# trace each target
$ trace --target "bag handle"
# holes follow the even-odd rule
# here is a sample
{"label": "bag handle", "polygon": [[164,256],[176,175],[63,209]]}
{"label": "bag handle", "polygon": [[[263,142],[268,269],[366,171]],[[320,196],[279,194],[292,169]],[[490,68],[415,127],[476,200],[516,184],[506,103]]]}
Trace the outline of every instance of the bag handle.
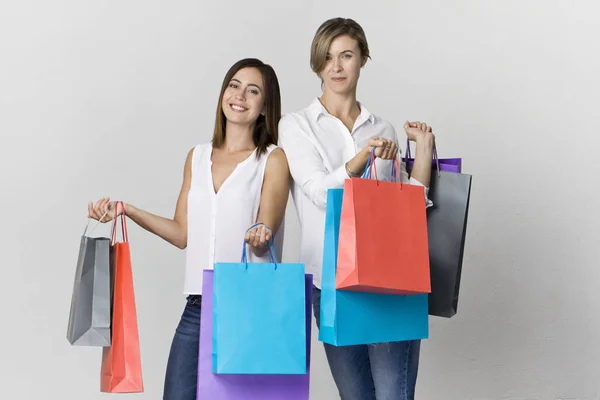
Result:
{"label": "bag handle", "polygon": [[91,217],[88,217],[88,220],[86,226],[84,230],[83,236],[87,236],[88,234],[92,234],[94,230],[98,227],[104,217],[107,215],[108,211],[109,210],[105,211],[101,218],[98,220],[97,221],[93,228],[88,232],[89,226],[92,219]]}
{"label": "bag handle", "polygon": [[[124,205],[122,201],[116,201],[115,204],[115,215],[118,215],[119,204],[122,208],[122,214],[120,215],[121,221],[121,225],[122,237],[124,242],[128,242],[128,236],[126,224],[126,215]],[[117,217],[113,218],[113,223],[111,239],[113,246],[116,242],[117,237],[116,233]]]}
{"label": "bag handle", "polygon": [[[274,264],[274,269],[277,270],[276,253],[274,242],[274,236],[275,235],[271,234],[271,238],[267,243],[268,250],[271,262]],[[248,270],[247,249],[247,243],[244,242],[241,260],[241,264],[243,262]],[[263,224],[265,223],[256,223],[246,230],[246,234],[252,229],[258,226],[265,226],[272,233],[272,229]]]}
{"label": "bag handle", "polygon": [[395,156],[392,163],[391,178],[393,183],[399,183],[401,187],[401,190],[403,184],[400,177],[398,175],[400,170],[398,158],[399,157]]}
{"label": "bag handle", "polygon": [[[440,176],[440,172],[439,159],[437,153],[436,143],[434,141],[433,150],[433,160],[434,160],[436,164],[436,168],[438,176],[439,177]],[[411,154],[410,143],[409,139],[407,137],[406,146],[406,156],[404,159],[405,162],[407,162],[409,158],[412,158]]]}
{"label": "bag handle", "polygon": [[[361,177],[361,178],[366,179],[371,179],[373,174],[374,174],[376,180],[378,181],[376,167],[375,158],[376,160],[375,151],[375,147],[373,147],[373,148],[370,152],[369,160],[365,166],[365,168]],[[372,169],[373,173],[372,175],[371,171]]]}
{"label": "bag handle", "polygon": [[[377,177],[376,166],[375,159],[376,161],[375,151],[375,147],[371,151],[369,160],[361,177],[361,178],[365,179],[369,179],[372,177],[371,170],[372,167],[373,171],[374,176],[375,174],[375,179],[378,183],[379,181]],[[395,183],[399,183],[402,190],[402,183],[398,176],[399,166],[398,159],[398,155],[395,155],[392,161],[391,181]]]}

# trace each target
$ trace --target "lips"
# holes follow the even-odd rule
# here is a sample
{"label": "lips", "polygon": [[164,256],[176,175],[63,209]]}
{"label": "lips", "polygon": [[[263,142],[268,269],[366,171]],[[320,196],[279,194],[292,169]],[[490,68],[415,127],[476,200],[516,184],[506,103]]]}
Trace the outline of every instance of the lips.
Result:
{"label": "lips", "polygon": [[332,81],[337,82],[341,82],[345,80],[347,78],[343,77],[335,77],[331,78]]}

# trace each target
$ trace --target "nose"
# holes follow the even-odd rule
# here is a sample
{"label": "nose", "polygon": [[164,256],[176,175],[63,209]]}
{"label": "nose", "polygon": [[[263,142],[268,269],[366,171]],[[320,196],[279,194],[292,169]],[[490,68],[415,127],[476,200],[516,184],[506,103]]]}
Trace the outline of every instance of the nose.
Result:
{"label": "nose", "polygon": [[245,96],[246,92],[244,88],[238,87],[234,95],[234,98],[237,100],[241,101],[245,101]]}
{"label": "nose", "polygon": [[340,60],[338,58],[334,58],[333,63],[333,68],[334,72],[340,72],[342,70],[342,66]]}

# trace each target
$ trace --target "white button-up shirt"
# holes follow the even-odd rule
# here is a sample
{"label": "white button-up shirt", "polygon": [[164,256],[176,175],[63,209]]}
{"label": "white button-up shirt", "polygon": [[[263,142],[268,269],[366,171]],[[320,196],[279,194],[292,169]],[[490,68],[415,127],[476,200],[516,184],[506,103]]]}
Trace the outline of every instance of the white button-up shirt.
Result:
{"label": "white button-up shirt", "polygon": [[[286,114],[279,122],[279,146],[285,151],[293,180],[292,197],[296,206],[302,230],[301,238],[300,261],[305,264],[306,272],[314,275],[314,285],[321,288],[321,276],[326,208],[327,190],[331,188],[343,188],[345,180],[349,178],[345,169],[345,163],[351,159],[362,149],[367,146],[369,139],[374,136],[390,139],[397,143],[396,131],[390,123],[370,113],[361,104],[361,112],[350,132],[341,120],[329,114],[318,98],[306,108],[298,112]],[[377,178],[381,180],[390,180],[392,162],[377,158],[376,163]],[[408,176],[404,163],[401,163],[401,182],[423,186],[420,182]],[[424,188],[427,197],[428,188]]]}

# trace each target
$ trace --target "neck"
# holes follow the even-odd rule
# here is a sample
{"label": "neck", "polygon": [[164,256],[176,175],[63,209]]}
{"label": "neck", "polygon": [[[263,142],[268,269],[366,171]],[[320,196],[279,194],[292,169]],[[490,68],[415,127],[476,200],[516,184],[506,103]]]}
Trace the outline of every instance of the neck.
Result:
{"label": "neck", "polygon": [[321,103],[324,106],[328,113],[337,118],[342,120],[351,119],[356,119],[360,113],[360,108],[356,99],[356,91],[346,94],[340,94],[332,93],[326,90],[320,98]]}
{"label": "neck", "polygon": [[227,121],[225,128],[225,139],[224,144],[221,149],[228,152],[234,152],[248,150],[254,150],[256,147],[253,140],[254,125],[239,125]]}

